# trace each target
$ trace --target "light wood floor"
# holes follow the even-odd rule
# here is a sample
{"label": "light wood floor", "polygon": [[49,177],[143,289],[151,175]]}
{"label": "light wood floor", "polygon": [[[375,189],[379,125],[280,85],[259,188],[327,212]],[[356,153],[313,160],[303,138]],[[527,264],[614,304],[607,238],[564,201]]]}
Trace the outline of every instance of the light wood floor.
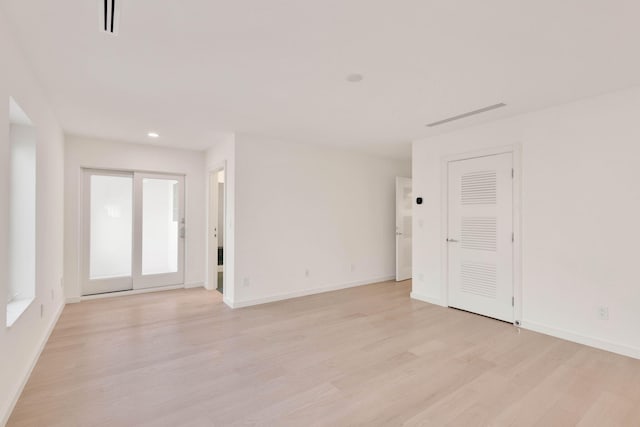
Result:
{"label": "light wood floor", "polygon": [[66,307],[9,421],[9,426],[162,426],[291,425],[304,426],[391,425],[602,426],[617,425],[640,426],[640,361],[519,329],[511,325],[457,310],[438,307],[409,299],[410,282],[377,284],[232,311],[221,302],[221,294],[200,289],[172,291],[85,302]]}

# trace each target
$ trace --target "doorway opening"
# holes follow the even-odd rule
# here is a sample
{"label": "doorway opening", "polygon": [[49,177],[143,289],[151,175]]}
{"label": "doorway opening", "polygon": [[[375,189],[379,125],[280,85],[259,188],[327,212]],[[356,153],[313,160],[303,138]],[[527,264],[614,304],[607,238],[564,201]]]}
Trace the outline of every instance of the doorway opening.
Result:
{"label": "doorway opening", "polygon": [[225,228],[226,206],[225,169],[226,168],[222,167],[210,172],[209,179],[209,251],[208,264],[209,278],[208,276],[209,289],[214,289],[223,294],[225,286]]}

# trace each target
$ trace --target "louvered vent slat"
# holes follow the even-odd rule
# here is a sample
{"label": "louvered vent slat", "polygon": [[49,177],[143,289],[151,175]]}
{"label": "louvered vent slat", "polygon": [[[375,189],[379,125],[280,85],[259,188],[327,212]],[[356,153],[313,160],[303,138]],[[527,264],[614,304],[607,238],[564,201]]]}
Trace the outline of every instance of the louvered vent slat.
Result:
{"label": "louvered vent slat", "polygon": [[480,171],[463,175],[461,178],[461,203],[464,205],[487,204],[495,204],[497,199],[497,177],[495,171]]}
{"label": "louvered vent slat", "polygon": [[466,249],[490,251],[497,251],[497,222],[495,217],[463,217],[461,227],[461,248]]}
{"label": "louvered vent slat", "polygon": [[461,291],[472,294],[489,298],[496,298],[497,294],[497,273],[495,265],[474,263],[462,263],[461,268]]}

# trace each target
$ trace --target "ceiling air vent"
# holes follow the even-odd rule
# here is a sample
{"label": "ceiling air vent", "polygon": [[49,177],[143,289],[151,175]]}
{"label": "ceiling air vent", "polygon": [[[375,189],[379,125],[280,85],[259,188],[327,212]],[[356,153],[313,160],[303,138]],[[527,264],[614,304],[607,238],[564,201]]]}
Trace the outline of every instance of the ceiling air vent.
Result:
{"label": "ceiling air vent", "polygon": [[434,122],[430,123],[425,126],[429,127],[433,127],[472,116],[490,111],[501,108],[506,106],[506,103],[500,103],[492,105],[486,107],[464,113]]}
{"label": "ceiling air vent", "polygon": [[101,0],[101,5],[103,12],[101,18],[101,27],[104,32],[114,35],[117,35],[118,31],[119,23],[120,4],[122,0]]}

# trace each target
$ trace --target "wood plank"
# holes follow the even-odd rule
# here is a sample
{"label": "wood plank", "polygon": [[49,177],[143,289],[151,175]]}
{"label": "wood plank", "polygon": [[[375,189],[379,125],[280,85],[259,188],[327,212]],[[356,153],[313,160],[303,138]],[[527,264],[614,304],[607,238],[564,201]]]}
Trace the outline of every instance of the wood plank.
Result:
{"label": "wood plank", "polygon": [[519,329],[512,325],[457,310],[432,305],[409,299],[410,282],[388,282],[235,310],[223,305],[220,293],[199,289],[181,290],[90,301],[66,307],[10,419],[8,426],[95,426],[324,425],[576,425],[640,425],[640,361]]}

